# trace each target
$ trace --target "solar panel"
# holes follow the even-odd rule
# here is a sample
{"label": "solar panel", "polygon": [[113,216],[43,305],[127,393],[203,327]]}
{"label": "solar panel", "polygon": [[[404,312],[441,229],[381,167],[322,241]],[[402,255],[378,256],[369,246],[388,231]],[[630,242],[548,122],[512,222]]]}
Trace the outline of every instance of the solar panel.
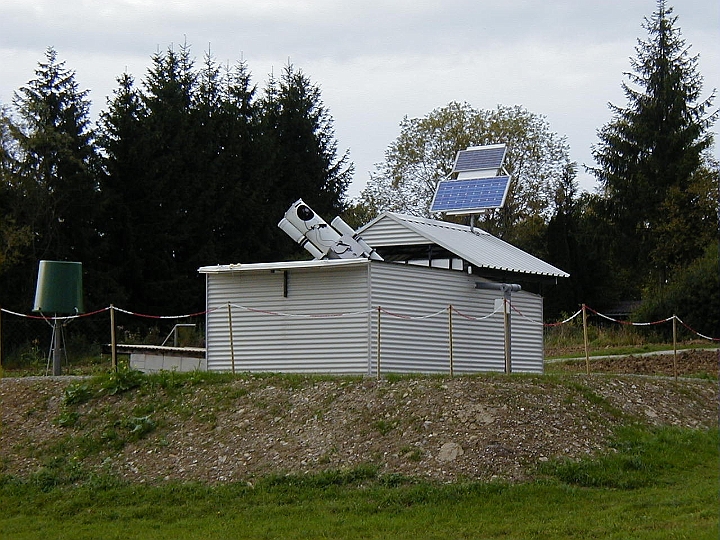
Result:
{"label": "solar panel", "polygon": [[448,214],[471,214],[502,207],[504,203],[510,182],[510,176],[500,176],[488,178],[477,178],[454,180],[444,180],[439,183],[430,210],[434,212],[444,212]]}
{"label": "solar panel", "polygon": [[506,148],[504,144],[502,145],[493,145],[470,148],[458,152],[453,172],[458,172],[482,170],[499,170],[503,162]]}

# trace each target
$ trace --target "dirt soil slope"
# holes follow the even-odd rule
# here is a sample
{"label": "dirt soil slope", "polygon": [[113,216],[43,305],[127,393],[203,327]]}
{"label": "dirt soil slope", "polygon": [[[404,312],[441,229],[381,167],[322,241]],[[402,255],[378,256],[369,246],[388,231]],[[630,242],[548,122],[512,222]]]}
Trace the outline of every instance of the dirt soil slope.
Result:
{"label": "dirt soil slope", "polygon": [[561,373],[556,375],[530,376],[394,377],[388,380],[267,376],[186,385],[172,390],[142,387],[119,395],[103,395],[77,405],[66,404],[65,389],[80,382],[71,378],[0,378],[0,473],[29,477],[59,458],[87,471],[117,474],[131,481],[195,480],[210,483],[251,480],[261,475],[281,473],[301,474],[373,464],[384,474],[395,473],[444,481],[463,479],[521,481],[531,479],[538,463],[557,457],[578,458],[608,450],[609,437],[616,425],[630,421],[704,429],[718,426],[717,380],[630,375]]}

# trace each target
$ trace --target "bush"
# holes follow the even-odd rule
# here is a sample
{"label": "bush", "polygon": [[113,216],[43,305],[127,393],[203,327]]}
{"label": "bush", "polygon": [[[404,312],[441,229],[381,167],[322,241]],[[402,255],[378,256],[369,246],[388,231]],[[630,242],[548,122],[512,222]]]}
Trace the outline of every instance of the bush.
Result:
{"label": "bush", "polygon": [[141,386],[145,377],[142,372],[126,368],[122,368],[117,371],[109,374],[101,381],[101,387],[111,395],[120,394]]}
{"label": "bush", "polygon": [[720,336],[720,279],[718,265],[719,256],[717,244],[713,243],[708,248],[703,256],[695,261],[686,268],[677,272],[669,282],[659,290],[646,291],[642,306],[635,314],[636,320],[647,321],[660,320],[675,315],[697,332],[716,338]]}
{"label": "bush", "polygon": [[88,401],[93,397],[93,393],[89,385],[85,383],[73,384],[69,386],[64,390],[63,403],[66,405],[80,404]]}

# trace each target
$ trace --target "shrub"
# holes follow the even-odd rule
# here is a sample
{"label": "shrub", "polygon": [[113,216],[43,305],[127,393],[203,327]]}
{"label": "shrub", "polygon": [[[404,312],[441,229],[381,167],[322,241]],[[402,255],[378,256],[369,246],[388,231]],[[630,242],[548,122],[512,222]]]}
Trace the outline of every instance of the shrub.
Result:
{"label": "shrub", "polygon": [[64,405],[69,405],[85,403],[91,399],[93,395],[89,385],[85,383],[78,384],[73,384],[69,386],[64,390],[63,401]]}
{"label": "shrub", "polygon": [[659,320],[676,315],[697,332],[719,338],[720,328],[720,278],[718,270],[718,245],[714,243],[708,247],[703,257],[695,261],[686,268],[677,272],[669,282],[659,290],[647,291],[641,307],[635,315],[638,320],[649,321]]}
{"label": "shrub", "polygon": [[101,382],[101,387],[111,395],[122,393],[141,386],[145,377],[142,372],[126,368],[122,368],[115,372],[113,372],[106,376]]}

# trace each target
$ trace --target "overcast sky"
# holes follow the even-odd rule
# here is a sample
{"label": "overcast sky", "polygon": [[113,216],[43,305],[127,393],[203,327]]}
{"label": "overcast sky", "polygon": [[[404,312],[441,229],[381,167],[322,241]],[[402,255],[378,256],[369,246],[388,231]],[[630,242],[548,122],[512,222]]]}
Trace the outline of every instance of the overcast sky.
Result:
{"label": "overcast sky", "polygon": [[[422,117],[452,101],[464,101],[479,109],[518,105],[546,117],[553,131],[568,138],[572,159],[581,164],[592,164],[591,145],[597,142],[596,130],[611,118],[607,103],[626,105],[621,88],[638,40],[648,37],[641,24],[657,8],[654,0],[208,0],[192,2],[169,0],[0,0],[0,103],[11,104],[13,93],[32,79],[47,47],[52,46],[75,74],[80,88],[90,90],[94,116],[104,108],[120,74],[126,71],[142,81],[153,53],[187,41],[198,66],[209,47],[217,60],[223,63],[245,60],[256,84],[263,87],[270,72],[278,73],[290,61],[321,87],[323,100],[332,116],[340,152],[348,149],[357,171],[348,195],[356,196],[398,133],[402,117]],[[676,0],[673,4],[684,39],[700,57],[699,70],[704,79],[704,97],[720,85],[720,2],[716,0]],[[594,179],[580,173],[581,186],[593,190]]]}

